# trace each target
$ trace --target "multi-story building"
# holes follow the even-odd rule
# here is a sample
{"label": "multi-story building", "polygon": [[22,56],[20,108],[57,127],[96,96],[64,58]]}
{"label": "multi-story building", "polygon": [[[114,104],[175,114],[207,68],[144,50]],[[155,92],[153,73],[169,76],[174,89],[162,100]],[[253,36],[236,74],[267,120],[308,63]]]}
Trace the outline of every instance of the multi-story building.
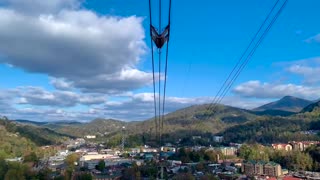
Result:
{"label": "multi-story building", "polygon": [[267,162],[269,163],[264,164],[264,174],[269,175],[267,176],[277,177],[281,175],[282,175],[282,170],[280,165],[276,163],[272,162]]}
{"label": "multi-story building", "polygon": [[264,166],[265,162],[261,161],[258,161],[254,163],[255,170],[255,174],[264,174]]}
{"label": "multi-story building", "polygon": [[272,144],[273,149],[280,150],[282,150],[291,151],[293,148],[291,144],[283,144],[279,143],[281,144]]}
{"label": "multi-story building", "polygon": [[306,149],[312,145],[316,145],[320,144],[320,142],[318,141],[290,141],[289,144],[291,144],[293,148],[293,150],[305,151]]}
{"label": "multi-story building", "polygon": [[226,156],[232,156],[236,155],[237,151],[237,148],[233,147],[220,147],[216,149],[220,151],[221,151],[222,154]]}
{"label": "multi-story building", "polygon": [[276,163],[272,162],[256,161],[247,161],[242,164],[242,172],[249,176],[256,175],[265,175],[275,177],[282,175],[282,170],[280,165]]}
{"label": "multi-story building", "polygon": [[253,175],[257,173],[255,173],[256,171],[255,166],[255,162],[253,161],[248,161],[243,163],[241,168],[242,172],[243,172],[248,175]]}

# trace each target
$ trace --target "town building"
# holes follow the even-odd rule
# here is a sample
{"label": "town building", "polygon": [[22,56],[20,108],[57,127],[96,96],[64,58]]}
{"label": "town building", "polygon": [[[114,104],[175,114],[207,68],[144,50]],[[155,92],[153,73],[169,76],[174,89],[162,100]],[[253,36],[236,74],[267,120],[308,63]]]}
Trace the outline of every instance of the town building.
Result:
{"label": "town building", "polygon": [[85,138],[90,139],[95,139],[97,137],[94,135],[86,135]]}
{"label": "town building", "polygon": [[216,142],[222,142],[223,140],[223,136],[213,136],[213,141]]}
{"label": "town building", "polygon": [[293,150],[305,151],[307,148],[313,145],[317,145],[320,144],[320,142],[318,141],[290,141],[289,144],[291,144],[293,148]]}
{"label": "town building", "polygon": [[273,177],[277,177],[282,175],[282,170],[280,165],[276,163],[272,162],[256,161],[248,161],[242,163],[242,167],[241,168],[243,173],[249,176],[258,175],[264,175]]}
{"label": "town building", "polygon": [[226,156],[232,156],[236,155],[237,151],[237,148],[233,147],[219,147],[215,149],[219,150],[217,151],[221,151],[222,154]]}
{"label": "town building", "polygon": [[192,140],[201,139],[201,136],[192,136]]}
{"label": "town building", "polygon": [[99,153],[103,154],[118,155],[122,154],[121,153],[120,150],[112,149],[103,149],[99,151],[101,152]]}
{"label": "town building", "polygon": [[10,162],[22,162],[23,160],[23,158],[21,157],[14,157],[16,158],[11,158],[5,159],[5,161]]}
{"label": "town building", "polygon": [[119,156],[112,155],[108,154],[87,154],[83,156],[80,159],[80,161],[84,161],[95,160],[108,159],[112,159],[119,158]]}
{"label": "town building", "polygon": [[154,148],[141,148],[141,151],[139,152],[146,153],[154,153],[158,152],[158,149]]}
{"label": "town building", "polygon": [[280,165],[274,162],[269,162],[265,164],[264,165],[264,174],[269,175],[267,176],[277,177],[282,175],[282,170]]}
{"label": "town building", "polygon": [[279,150],[292,151],[293,148],[291,144],[284,144],[281,143],[277,144],[272,144],[273,149]]}
{"label": "town building", "polygon": [[161,151],[164,152],[176,152],[176,148],[175,147],[163,146],[162,148],[161,146]]}

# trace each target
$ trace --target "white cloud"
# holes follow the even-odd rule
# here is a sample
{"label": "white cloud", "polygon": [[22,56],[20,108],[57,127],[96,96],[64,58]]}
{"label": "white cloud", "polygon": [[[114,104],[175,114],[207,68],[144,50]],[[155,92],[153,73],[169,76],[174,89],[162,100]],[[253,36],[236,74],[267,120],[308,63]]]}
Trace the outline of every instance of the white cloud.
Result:
{"label": "white cloud", "polygon": [[[4,107],[7,109],[2,109],[1,115],[5,115],[12,119],[48,120],[69,120],[88,121],[97,118],[112,118],[131,121],[132,120],[143,120],[151,118],[154,116],[154,110],[153,93],[125,94],[127,95],[120,98],[122,100],[112,101],[108,100],[106,96],[101,94],[90,94],[76,93],[68,91],[55,91],[51,92],[39,87],[20,87],[18,88],[4,91],[0,91],[0,108]],[[202,104],[211,103],[213,98],[209,97],[202,97],[186,98],[166,96],[165,114],[182,108],[197,104]],[[226,97],[221,103],[232,106],[251,109],[252,108],[265,103],[265,101],[257,100],[250,100],[236,96],[232,97]],[[88,106],[86,108],[77,110],[65,108],[68,107],[73,107],[79,104]],[[15,105],[23,105],[22,107]]]}
{"label": "white cloud", "polygon": [[239,85],[233,89],[233,92],[239,95],[247,97],[262,98],[282,98],[283,96],[290,95],[302,98],[311,99],[311,100],[316,99],[320,96],[320,87],[309,87],[300,85],[290,84],[281,84],[263,83],[259,81],[255,80],[257,81],[250,81],[243,83]]}
{"label": "white cloud", "polygon": [[41,6],[47,6],[56,10],[41,12],[31,15],[27,15],[18,10],[20,6],[28,10],[28,7],[24,7],[23,3],[32,4],[29,0],[27,2],[15,0],[7,0],[7,5],[0,9],[0,55],[6,58],[0,58],[0,63],[6,63],[33,73],[43,73],[57,79],[52,83],[56,88],[65,90],[71,85],[86,92],[122,93],[149,85],[152,81],[152,74],[147,72],[136,69],[146,51],[146,45],[144,41],[145,33],[142,24],[143,18],[132,16],[127,17],[105,16],[100,16],[91,11],[80,9],[71,9],[69,8],[79,1],[71,0],[64,1],[60,0],[44,1],[36,0],[33,8],[46,9]]}
{"label": "white cloud", "polygon": [[59,11],[62,9],[72,9],[79,8],[81,2],[77,0],[3,0],[0,4],[1,6],[1,3],[9,7],[10,8],[17,10],[17,11],[29,14],[50,13],[54,13]]}
{"label": "white cloud", "polygon": [[263,99],[247,98],[239,96],[227,96],[229,97],[225,97],[221,102],[221,104],[229,105],[229,106],[242,108],[245,109],[252,109],[254,108],[270,102],[270,100],[268,99]]}
{"label": "white cloud", "polygon": [[13,92],[9,91],[0,91],[0,110],[1,108],[0,114],[1,112],[0,116],[10,116],[12,112],[14,112],[15,109],[12,107],[12,103],[13,99],[14,96],[12,96]]}
{"label": "white cloud", "polygon": [[27,108],[17,109],[12,113],[7,116],[11,119],[25,119],[37,121],[69,121],[73,120],[78,121],[86,121],[91,120],[97,117],[101,117],[102,116],[97,113],[93,113],[89,111],[69,111],[61,109],[47,108],[45,109],[41,108],[37,108],[31,107],[33,108]]}
{"label": "white cloud", "polygon": [[[124,17],[104,15],[99,15],[92,11],[81,8],[81,1],[75,0],[2,0],[0,4],[0,63],[7,64],[15,68],[20,68],[28,72],[46,74],[51,78],[50,83],[58,90],[50,91],[40,87],[20,87],[3,91],[0,91],[0,105],[1,113],[13,119],[21,118],[35,120],[90,120],[98,117],[113,118],[128,120],[144,120],[153,116],[153,93],[146,93],[134,94],[130,91],[152,84],[152,73],[139,70],[139,64],[147,49],[144,39],[145,35],[142,23],[144,18],[133,16]],[[189,98],[173,97],[166,97],[166,112],[171,112],[175,110],[195,104],[211,103],[212,98],[206,97]],[[231,105],[245,107],[249,107],[257,102],[249,103],[242,98],[234,97],[226,98],[222,102]],[[107,101],[107,95],[120,96],[123,101]],[[78,105],[86,105],[88,109],[84,110],[69,110]]]}
{"label": "white cloud", "polygon": [[[39,87],[34,87],[31,86],[27,87],[19,87],[15,89],[6,90],[4,91],[0,91],[0,98],[0,102],[5,103],[12,105],[15,103],[19,104],[23,104],[35,106],[42,106],[63,107],[72,107],[78,105],[96,105],[106,103],[107,99],[106,95],[101,94],[85,93],[87,94],[81,93],[77,93],[69,91],[55,91],[51,92]],[[1,98],[2,96],[6,98]]]}
{"label": "white cloud", "polygon": [[[135,120],[144,120],[150,118],[154,116],[154,98],[153,93],[138,93],[140,94],[135,94],[130,98],[123,101],[108,101],[103,109],[105,116],[118,119]],[[165,113],[171,112],[181,108],[189,106],[195,104],[199,104],[207,102],[207,98],[186,98],[170,97],[166,97]],[[156,95],[157,100],[159,95]],[[162,114],[162,108],[161,111]],[[162,100],[161,103],[162,105]]]}
{"label": "white cloud", "polygon": [[[153,99],[154,99],[153,93],[140,93],[132,96],[131,98],[124,101],[111,101],[107,102],[105,106],[102,110],[106,116],[118,119],[135,120],[143,120],[154,117],[154,103]],[[170,97],[166,97],[165,113],[172,112],[176,110],[194,105],[201,104],[205,104],[212,103],[213,97],[196,97],[192,98]],[[266,103],[269,101],[247,99],[235,96],[231,97],[225,97],[221,103],[227,105],[243,108],[250,109]],[[162,108],[161,111],[162,114]]]}
{"label": "white cloud", "polygon": [[73,89],[73,86],[71,82],[67,82],[65,79],[61,78],[52,78],[50,81],[50,82],[56,89],[61,90],[69,90]]}
{"label": "white cloud", "polygon": [[112,94],[123,94],[133,89],[137,89],[146,85],[148,85],[152,83],[152,77],[150,73],[148,73],[135,69],[130,69],[124,69],[119,72],[113,74],[107,75],[109,74],[102,74],[94,77],[90,79],[88,78],[78,79],[78,80],[74,82],[74,85],[82,89],[83,91],[88,92],[96,92]]}
{"label": "white cloud", "polygon": [[289,67],[286,70],[291,73],[299,75],[303,77],[303,82],[307,84],[315,84],[320,82],[320,75],[319,77],[320,71],[320,58],[311,58],[309,59],[301,60],[288,63]]}

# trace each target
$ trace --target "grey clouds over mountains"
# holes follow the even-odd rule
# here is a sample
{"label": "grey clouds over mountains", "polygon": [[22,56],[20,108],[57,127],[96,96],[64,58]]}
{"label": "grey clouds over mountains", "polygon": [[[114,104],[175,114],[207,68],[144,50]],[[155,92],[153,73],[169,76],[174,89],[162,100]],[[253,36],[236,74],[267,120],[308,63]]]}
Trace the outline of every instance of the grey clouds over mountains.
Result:
{"label": "grey clouds over mountains", "polygon": [[[0,115],[6,115],[13,119],[50,120],[89,120],[99,117],[129,120],[143,120],[153,116],[153,96],[151,88],[152,82],[152,74],[146,68],[142,70],[141,65],[147,59],[149,50],[145,41],[146,32],[143,26],[144,17],[105,15],[99,14],[82,6],[83,1],[77,0],[1,0],[0,5],[0,63],[9,65],[13,68],[32,74],[40,74],[48,77],[48,82],[42,82],[45,86],[29,84],[21,86],[0,88]],[[309,99],[313,99],[320,96],[318,87],[305,85],[320,82],[319,75],[319,58],[315,58],[312,65],[309,60],[290,63],[283,71],[303,77],[304,85],[257,81],[249,79],[235,86],[231,94],[226,97],[221,103],[225,104],[250,109],[270,101],[275,98],[280,98],[287,95],[291,95]],[[178,97],[168,96],[166,112],[171,112],[180,108],[196,104],[212,103],[213,97]],[[308,41],[319,42],[319,34]],[[212,91],[212,96],[217,92]]]}

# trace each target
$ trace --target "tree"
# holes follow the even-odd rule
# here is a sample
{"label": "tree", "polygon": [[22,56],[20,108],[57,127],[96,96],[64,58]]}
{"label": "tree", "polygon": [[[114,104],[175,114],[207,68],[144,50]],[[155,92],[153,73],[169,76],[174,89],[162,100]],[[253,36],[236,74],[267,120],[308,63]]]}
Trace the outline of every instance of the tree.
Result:
{"label": "tree", "polygon": [[180,148],[178,154],[178,158],[181,159],[182,162],[185,163],[190,162],[190,159],[187,152],[185,148]]}
{"label": "tree", "polygon": [[175,180],[194,180],[195,179],[191,173],[180,173],[176,175],[172,178]]}
{"label": "tree", "polygon": [[46,179],[50,179],[49,176],[51,172],[51,170],[47,168],[43,168],[45,169],[40,170],[38,174],[39,179],[41,180],[44,179],[42,180]]}
{"label": "tree", "polygon": [[136,170],[139,169],[140,169],[141,175],[145,176],[146,177],[156,177],[157,175],[157,164],[154,162],[150,162],[145,165],[139,168],[137,168],[139,167],[135,165],[133,166]]}
{"label": "tree", "polygon": [[35,163],[38,162],[39,159],[38,158],[35,152],[31,152],[31,153],[25,156],[24,157],[24,162],[31,162]]}
{"label": "tree", "polygon": [[213,150],[207,150],[209,151],[205,151],[204,155],[203,159],[204,157],[204,160],[212,162],[217,162],[218,161],[217,157],[219,153]]}
{"label": "tree", "polygon": [[25,176],[24,178],[23,172],[20,171],[16,169],[9,169],[6,174],[4,179],[7,180],[25,180]]}
{"label": "tree", "polygon": [[271,160],[278,163],[282,166],[290,170],[312,170],[313,168],[317,168],[313,161],[313,160],[309,154],[304,152],[296,151],[287,152],[285,151],[274,150],[271,154],[270,157]]}
{"label": "tree", "polygon": [[75,167],[75,162],[77,162],[79,158],[79,155],[75,153],[68,155],[65,160],[65,162],[67,165],[65,177],[67,179],[71,179],[71,177]]}
{"label": "tree", "polygon": [[198,163],[196,166],[196,170],[199,171],[204,171],[205,169],[205,165],[202,163]]}
{"label": "tree", "polygon": [[320,146],[312,146],[310,147],[305,151],[309,153],[312,158],[313,159],[318,162],[320,163]]}
{"label": "tree", "polygon": [[203,176],[199,179],[202,180],[218,180],[220,179],[216,177],[212,174],[207,174]]}
{"label": "tree", "polygon": [[141,179],[141,174],[139,168],[136,164],[135,165],[134,163],[132,168],[128,168],[124,170],[122,174],[123,174],[122,179],[127,180],[137,180]]}
{"label": "tree", "polygon": [[0,158],[0,179],[4,179],[5,175],[6,174],[8,170],[8,166],[6,162],[3,158]]}
{"label": "tree", "polygon": [[194,151],[190,152],[189,155],[190,160],[192,160],[194,162],[199,162],[200,161],[200,157],[199,153],[198,153]]}
{"label": "tree", "polygon": [[268,148],[258,144],[249,145],[251,146],[244,144],[246,145],[242,145],[239,150],[239,156],[247,160],[258,160],[269,161],[269,157],[270,151]]}
{"label": "tree", "polygon": [[239,150],[239,157],[243,158],[244,159],[248,160],[252,150],[251,149],[247,144],[245,144],[241,146]]}
{"label": "tree", "polygon": [[105,169],[105,161],[104,160],[100,160],[97,166],[96,167],[97,170],[102,171]]}
{"label": "tree", "polygon": [[72,167],[74,167],[74,163],[77,162],[78,158],[79,160],[79,155],[75,153],[68,155],[65,160],[65,161],[67,165],[67,166]]}
{"label": "tree", "polygon": [[297,152],[293,151],[293,156],[292,154],[295,164],[298,166],[296,166],[298,170],[312,170],[313,162],[313,161],[309,154],[304,153],[299,151]]}
{"label": "tree", "polygon": [[10,162],[8,165],[8,170],[6,174],[5,173],[5,178],[3,179],[8,180],[14,180],[12,179],[22,180],[26,179],[27,171],[28,171],[28,167],[22,164],[15,162]]}
{"label": "tree", "polygon": [[75,180],[92,180],[93,178],[91,174],[89,173],[86,173],[82,174],[78,174],[75,178]]}
{"label": "tree", "polygon": [[64,176],[60,175],[61,176],[54,177],[54,180],[65,180],[66,178]]}

